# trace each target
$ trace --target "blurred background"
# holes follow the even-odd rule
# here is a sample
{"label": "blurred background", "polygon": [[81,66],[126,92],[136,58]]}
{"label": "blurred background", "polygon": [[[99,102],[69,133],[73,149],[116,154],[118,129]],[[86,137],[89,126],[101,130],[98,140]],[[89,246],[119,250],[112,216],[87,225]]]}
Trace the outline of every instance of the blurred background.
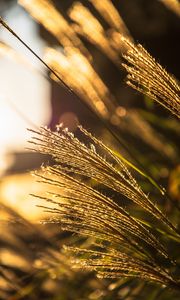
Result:
{"label": "blurred background", "polygon": [[[0,14],[10,27],[42,58],[57,72],[67,85],[73,89],[73,94],[52,76],[51,72],[11,34],[0,25],[0,209],[1,213],[0,226],[0,275],[4,280],[0,280],[0,290],[3,294],[2,299],[52,299],[57,300],[70,299],[135,299],[127,294],[133,292],[133,296],[142,291],[142,300],[148,295],[153,299],[177,299],[167,293],[166,298],[160,298],[158,286],[154,288],[154,294],[150,296],[151,286],[137,285],[136,280],[120,280],[113,282],[95,279],[94,274],[82,273],[72,270],[67,257],[59,251],[64,243],[73,243],[77,238],[72,235],[72,240],[68,240],[68,235],[59,232],[58,226],[46,225],[42,229],[39,223],[44,217],[43,210],[35,206],[42,203],[29,194],[42,194],[45,190],[29,172],[52,160],[28,149],[32,134],[26,128],[37,130],[40,126],[47,126],[53,130],[61,122],[80,137],[77,127],[80,123],[113,149],[120,153],[156,182],[161,189],[166,188],[169,200],[144,177],[135,172],[135,176],[145,192],[151,195],[151,199],[156,199],[163,209],[174,222],[178,224],[178,216],[172,203],[177,204],[180,199],[180,167],[178,141],[180,136],[180,125],[174,116],[147,97],[136,92],[126,85],[126,73],[121,65],[123,61],[121,53],[123,50],[119,41],[119,34],[142,44],[158,62],[177,78],[180,78],[179,58],[180,48],[179,38],[180,34],[180,10],[177,5],[167,5],[174,1],[144,0],[101,1],[85,0],[79,4],[71,0],[53,0],[56,9],[43,4],[49,1],[25,0],[0,0]],[[111,135],[110,130],[118,137],[118,141]],[[115,6],[108,8],[108,1]],[[8,227],[3,225],[8,219]]]}
{"label": "blurred background", "polygon": [[[1,25],[0,32],[0,87],[0,155],[1,197],[17,206],[14,198],[21,199],[21,188],[22,182],[27,185],[25,198],[28,198],[29,187],[33,189],[33,183],[28,174],[20,176],[28,171],[40,166],[44,159],[41,155],[27,151],[29,135],[26,128],[36,128],[42,125],[46,125],[53,129],[58,122],[63,122],[69,129],[74,131],[79,123],[83,124],[102,135],[103,126],[76,97],[65,88],[49,78],[49,72],[29,51],[6,30]],[[180,51],[179,36],[180,31],[178,15],[166,7],[162,2],[157,0],[149,1],[137,1],[128,0],[124,1],[113,1],[114,6],[119,12],[134,40],[142,43],[151,54],[171,73],[179,79],[179,63],[178,59]],[[156,117],[162,116],[164,122],[166,118],[170,118],[169,114],[147,99],[126,86],[124,72],[106,55],[95,45],[88,40],[82,37],[84,44],[93,57],[93,64],[94,68],[116,99],[119,104],[119,112],[121,120],[126,114],[126,109],[144,109],[156,114]],[[44,49],[48,46],[59,47],[63,46],[43,26],[39,24],[15,1],[0,0],[0,13],[7,22],[19,35],[40,57],[44,57]],[[55,6],[64,17],[69,21],[68,11],[74,1],[54,1]],[[81,1],[94,15],[99,20],[106,30],[108,30],[107,24],[89,1]],[[127,130],[131,131],[131,124],[121,122],[121,134],[126,136],[128,143],[137,143],[132,135],[127,134]],[[169,175],[167,166],[162,168],[165,178]],[[170,133],[173,143],[177,138],[177,134],[172,137],[170,129]],[[111,137],[104,133],[106,139],[111,141]],[[126,151],[122,148],[122,152],[126,155]],[[113,118],[114,123],[120,122]],[[1,180],[5,176],[7,180]],[[176,126],[175,132],[179,131]],[[151,151],[151,148],[144,151]],[[124,126],[126,129],[124,134]],[[13,174],[21,174],[17,176]]]}

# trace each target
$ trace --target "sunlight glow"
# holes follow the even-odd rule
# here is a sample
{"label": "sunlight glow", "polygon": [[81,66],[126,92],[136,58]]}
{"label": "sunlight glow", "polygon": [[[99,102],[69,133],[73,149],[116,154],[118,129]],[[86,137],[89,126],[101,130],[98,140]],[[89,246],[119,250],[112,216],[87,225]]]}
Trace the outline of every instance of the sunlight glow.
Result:
{"label": "sunlight glow", "polygon": [[[20,151],[25,151],[26,143],[28,137],[26,127],[34,128],[40,125],[45,125],[49,122],[51,113],[50,102],[50,86],[47,80],[42,75],[44,69],[34,57],[28,52],[24,48],[21,44],[17,42],[12,35],[2,28],[0,32],[0,80],[1,84],[0,97],[0,139],[1,143],[0,156],[4,162],[3,166],[0,166],[0,174],[5,167],[4,155],[9,152]],[[41,55],[44,45],[38,36],[37,30],[37,26],[26,14],[20,7],[15,6],[7,12],[6,20],[31,47]]]}

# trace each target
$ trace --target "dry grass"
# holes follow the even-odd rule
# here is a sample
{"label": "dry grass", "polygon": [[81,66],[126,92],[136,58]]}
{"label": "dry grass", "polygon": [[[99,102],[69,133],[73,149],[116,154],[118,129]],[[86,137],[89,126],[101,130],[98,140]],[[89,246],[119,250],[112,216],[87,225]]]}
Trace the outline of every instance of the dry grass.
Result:
{"label": "dry grass", "polygon": [[[78,241],[79,247],[67,247],[69,257],[52,249],[43,252],[41,264],[50,270],[53,264],[59,264],[66,269],[66,275],[75,276],[69,265],[78,266],[97,273],[99,277],[112,278],[128,277],[141,279],[158,283],[163,286],[179,289],[179,282],[176,275],[177,265],[174,254],[170,255],[169,246],[173,240],[174,244],[179,242],[179,233],[177,229],[151,198],[149,194],[145,193],[129,169],[130,164],[135,170],[139,170],[134,165],[115,152],[79,125],[80,135],[88,142],[84,143],[78,139],[62,125],[58,125],[55,132],[45,128],[35,131],[31,130],[34,136],[30,142],[34,151],[53,156],[54,166],[42,167],[42,171],[35,173],[40,183],[44,183],[48,186],[46,195],[34,195],[47,203],[42,207],[52,216],[44,222],[57,223],[63,230],[77,233],[85,243]],[[119,105],[94,68],[92,56],[84,45],[79,36],[83,36],[103,52],[121,70],[122,53],[126,62],[124,66],[128,73],[127,84],[156,101],[179,118],[180,106],[180,88],[177,81],[163,69],[161,65],[140,45],[135,44],[126,26],[118,12],[109,0],[101,1],[89,0],[111,28],[105,30],[97,18],[96,19],[89,9],[79,2],[74,3],[68,13],[74,24],[70,24],[54,6],[50,0],[18,0],[21,5],[58,40],[59,44],[63,46],[62,53],[49,47],[46,51],[46,66],[55,75],[52,79],[61,80],[71,88],[97,112],[101,119],[113,124],[119,129],[128,132],[144,141],[149,145],[153,144],[154,149],[164,153],[167,157],[171,157],[167,149],[163,147],[163,142],[149,124],[137,113],[129,110]],[[159,228],[154,228],[150,221],[145,222],[143,217],[136,218],[132,210],[138,208],[143,216],[148,216],[152,223],[159,224]],[[22,42],[6,23],[0,17],[0,23]],[[172,8],[173,1],[162,1],[177,13],[177,6]],[[116,200],[103,194],[102,189],[117,197]],[[124,198],[128,199],[132,206],[123,207]],[[74,257],[68,265],[62,261]],[[34,260],[27,260],[29,268]],[[32,51],[43,63],[43,60]],[[28,250],[24,247],[24,254]],[[0,270],[4,276],[4,269]]]}
{"label": "dry grass", "polygon": [[136,45],[132,43],[128,40],[122,37],[122,40],[129,49],[127,54],[123,55],[126,61],[126,64],[123,64],[128,73],[127,80],[127,84],[142,93],[146,95],[160,104],[174,114],[179,118],[180,116],[180,87],[177,81],[173,76],[168,74],[164,68],[158,63],[155,60],[140,44]]}
{"label": "dry grass", "polygon": [[76,47],[86,55],[87,57],[91,57],[90,53],[89,52],[85,47],[75,32],[69,24],[68,22],[62,15],[54,6],[51,0],[19,0],[18,3],[26,9],[32,16],[35,20],[43,25],[59,42],[63,47]]}
{"label": "dry grass", "polygon": [[[74,232],[84,236],[93,238],[90,249],[70,248],[70,250],[83,257],[79,264],[88,269],[97,271],[99,276],[108,277],[117,277],[121,276],[130,277],[137,277],[167,285],[177,284],[158,261],[157,256],[163,257],[170,264],[174,264],[169,257],[164,247],[152,233],[138,220],[133,217],[123,208],[117,203],[83,182],[82,178],[76,179],[72,174],[77,174],[85,178],[90,178],[118,193],[122,194],[142,208],[150,213],[159,220],[167,225],[173,230],[173,226],[162,213],[141,189],[125,164],[118,158],[114,154],[110,149],[83,128],[79,127],[80,131],[91,140],[90,146],[87,146],[81,142],[71,133],[60,125],[55,133],[43,127],[39,132],[33,131],[35,135],[31,142],[35,147],[35,151],[47,154],[51,154],[55,161],[54,167],[43,167],[43,172],[40,174],[36,173],[39,181],[55,187],[57,192],[48,192],[46,196],[35,196],[45,200],[51,204],[51,206],[43,206],[47,212],[52,213],[52,217],[49,222],[60,224],[62,229]],[[96,151],[95,147],[99,148],[103,151],[107,158],[106,159]]]}
{"label": "dry grass", "polygon": [[[36,135],[31,143],[37,145],[37,150],[43,153],[52,155],[59,165],[67,164],[65,170],[93,179],[118,193],[122,194],[135,203],[163,222],[172,230],[176,232],[176,229],[157,207],[142,190],[128,169],[125,163],[118,157],[114,153],[111,149],[104,145],[101,141],[97,139],[84,129],[83,127],[79,126],[80,131],[91,140],[92,144],[89,147],[84,144],[74,137],[73,133],[70,133],[67,128],[63,129],[62,124],[57,127],[57,132],[53,132],[43,127],[39,132],[35,131]],[[110,158],[110,162],[102,156],[98,154],[95,147],[99,147],[105,152],[106,156]]]}

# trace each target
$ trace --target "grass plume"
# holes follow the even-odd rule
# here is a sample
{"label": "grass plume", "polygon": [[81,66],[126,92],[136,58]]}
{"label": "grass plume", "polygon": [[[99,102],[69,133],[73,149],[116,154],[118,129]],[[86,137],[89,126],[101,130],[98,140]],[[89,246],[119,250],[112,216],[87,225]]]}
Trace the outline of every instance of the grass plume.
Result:
{"label": "grass plume", "polygon": [[74,3],[69,11],[69,15],[71,19],[75,22],[74,29],[77,33],[83,36],[92,43],[94,44],[104,53],[116,64],[118,64],[119,58],[116,52],[111,46],[105,31],[102,25],[101,24],[90,11],[90,10],[81,3],[79,2],[75,2],[77,3]]}
{"label": "grass plume", "polygon": [[[125,163],[118,157],[114,153],[114,152],[84,129],[83,127],[79,126],[80,131],[88,138],[90,139],[92,144],[89,147],[80,141],[71,133],[66,128],[64,129],[62,125],[57,126],[57,131],[53,132],[43,127],[39,132],[35,131],[36,136],[34,136],[31,143],[36,145],[39,152],[52,155],[56,162],[61,165],[65,163],[67,172],[72,172],[93,179],[118,193],[122,194],[154,216],[155,218],[159,219],[168,226],[171,230],[176,231],[176,229],[157,207],[142,190],[128,169]],[[102,156],[98,154],[95,147],[99,147],[113,163],[110,162]]]}
{"label": "grass plume", "polygon": [[[156,256],[160,256],[164,259],[171,265],[172,263],[163,245],[142,223],[134,218],[123,208],[117,203],[111,199],[82,181],[82,179],[76,179],[72,173],[91,178],[113,190],[124,195],[167,225],[173,227],[158,208],[154,205],[141,189],[123,162],[118,158],[114,154],[110,149],[83,128],[79,127],[80,131],[92,141],[89,147],[82,143],[71,133],[60,125],[55,133],[45,128],[41,128],[40,132],[32,131],[35,135],[31,142],[35,147],[35,151],[52,155],[56,163],[52,168],[51,166],[43,167],[43,173],[36,173],[39,182],[47,184],[55,188],[55,192],[50,192],[45,196],[35,196],[45,200],[52,205],[42,206],[47,212],[53,214],[49,222],[60,224],[62,229],[74,232],[84,236],[93,238],[90,249],[74,248],[69,248],[69,252],[74,252],[82,257],[79,264],[87,269],[97,271],[100,277],[116,278],[120,276],[131,277],[137,277],[167,285],[174,285],[178,284],[158,261]],[[104,158],[97,152],[95,147],[101,148],[111,162]]]}
{"label": "grass plume", "polygon": [[88,57],[92,57],[91,56],[89,52],[85,47],[71,26],[68,22],[58,10],[56,9],[51,0],[19,0],[18,3],[26,9],[29,13],[35,20],[43,25],[59,42],[63,47],[77,47],[83,53]]}
{"label": "grass plume", "polygon": [[123,56],[126,61],[123,65],[128,72],[127,79],[127,84],[136,90],[146,95],[160,104],[170,111],[173,114],[180,118],[180,87],[178,83],[173,76],[169,75],[163,67],[158,63],[155,60],[140,44],[136,45],[131,42],[125,38],[122,37],[122,41],[130,49]]}
{"label": "grass plume", "polygon": [[[80,278],[93,275],[87,271],[84,276],[71,269],[71,265],[80,266],[84,269],[96,272],[99,277],[118,279],[124,277],[129,278],[134,282],[138,279],[161,284],[160,291],[164,286],[180,290],[180,283],[178,277],[177,253],[179,238],[179,233],[175,225],[177,218],[176,211],[171,211],[172,222],[168,219],[163,211],[169,212],[166,206],[162,212],[153,199],[156,195],[152,187],[145,186],[146,182],[142,182],[143,189],[131,173],[130,167],[153,182],[153,180],[133,164],[137,162],[145,161],[144,166],[153,171],[155,156],[160,158],[155,168],[161,180],[160,168],[164,169],[166,180],[171,171],[163,160],[164,156],[177,164],[176,148],[173,153],[169,142],[165,148],[166,139],[149,124],[136,109],[131,109],[120,106],[108,87],[98,75],[98,67],[79,36],[86,39],[102,51],[116,66],[116,70],[121,70],[122,52],[126,62],[124,66],[128,73],[128,84],[156,101],[179,117],[179,95],[180,89],[177,81],[162,68],[141,45],[135,45],[125,24],[112,2],[108,0],[88,0],[101,16],[98,20],[89,9],[80,2],[74,3],[68,13],[73,25],[57,10],[50,0],[19,0],[20,4],[41,24],[54,36],[63,48],[61,52],[51,48],[46,49],[45,63],[0,17],[0,23],[33,53],[50,71],[53,79],[64,83],[65,87],[80,98],[85,103],[117,141],[121,140],[120,134],[128,135],[131,151],[123,145],[130,157],[132,152],[136,158],[132,163],[124,158],[120,153],[116,153],[80,125],[78,132],[85,142],[84,143],[60,124],[54,132],[47,128],[31,131],[34,136],[30,142],[34,151],[52,155],[55,165],[43,166],[41,171],[35,172],[39,182],[47,185],[47,193],[34,196],[45,200],[45,205],[41,206],[49,214],[43,223],[54,223],[66,231],[79,234],[78,236],[67,234],[67,247],[68,255],[59,251],[60,236],[54,241],[55,235],[51,243],[51,234],[44,235],[35,228],[31,229],[36,238],[39,237],[40,246],[31,254],[29,250],[31,243],[27,245],[26,240],[31,238],[31,232],[25,229],[18,232],[18,227],[13,226],[12,235],[10,230],[4,231],[2,227],[1,242],[11,249],[15,246],[20,257],[28,263],[23,276],[31,276],[35,285],[41,294],[41,286],[37,284],[39,273],[43,275],[40,281],[43,287],[48,271],[52,271],[52,275],[59,278],[62,285],[71,293],[71,288],[66,284],[72,280],[71,286]],[[96,280],[94,292],[100,291],[101,295],[82,294],[78,297],[77,286],[75,292],[78,299],[101,299],[105,295],[101,288],[106,281],[102,280],[100,284]],[[21,290],[21,283],[18,279],[18,269],[15,273],[10,265],[10,275],[7,286]],[[145,156],[140,144],[135,152],[137,140],[130,137],[137,138],[145,143],[148,148]],[[78,286],[88,289],[92,282],[88,280],[81,281]],[[176,1],[161,1],[177,13],[177,7],[171,5]],[[0,275],[7,276],[7,267],[4,263],[0,268]],[[120,288],[117,295],[110,299],[130,299],[128,295],[124,297],[119,294]],[[149,149],[153,148],[159,152],[152,155],[149,163]],[[99,21],[103,18],[109,27],[107,31]],[[67,293],[63,298],[74,299],[74,294],[69,298]],[[28,291],[26,284],[21,291]],[[106,284],[107,299],[109,299],[108,289]],[[160,190],[165,193],[157,184],[153,183]],[[75,240],[78,245],[71,247]],[[161,202],[166,205],[166,198]],[[19,297],[18,290],[14,297]],[[132,291],[130,282],[128,289]],[[0,255],[5,251],[0,249]],[[10,285],[15,280],[15,286]],[[134,290],[131,296],[135,297]],[[158,298],[153,295],[152,299]],[[62,267],[63,271],[58,269]]]}
{"label": "grass plume", "polygon": [[107,23],[108,23],[110,27],[115,29],[115,30],[119,32],[125,36],[130,36],[130,34],[128,30],[126,25],[120,15],[118,11],[110,0],[103,0],[105,1],[97,0],[89,0],[97,10],[102,16]]}

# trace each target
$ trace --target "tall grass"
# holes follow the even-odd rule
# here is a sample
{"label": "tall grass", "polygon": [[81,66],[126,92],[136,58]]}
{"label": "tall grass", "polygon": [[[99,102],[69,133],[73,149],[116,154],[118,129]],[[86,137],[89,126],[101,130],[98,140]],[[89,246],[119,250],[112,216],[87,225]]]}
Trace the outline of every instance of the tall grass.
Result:
{"label": "tall grass", "polygon": [[[111,137],[110,147],[80,125],[75,135],[61,124],[53,131],[45,127],[32,131],[31,150],[52,156],[53,164],[44,166],[35,172],[39,184],[47,184],[47,194],[32,195],[46,202],[41,208],[49,213],[44,222],[59,226],[61,230],[76,233],[77,237],[68,235],[65,241],[64,252],[59,252],[57,241],[49,244],[43,234],[41,244],[46,243],[45,249],[40,248],[40,275],[47,276],[48,270],[53,269],[53,273],[71,286],[76,282],[75,276],[84,276],[73,268],[86,269],[87,279],[83,283],[85,288],[75,299],[121,299],[131,299],[132,293],[139,299],[143,295],[144,286],[153,287],[154,296],[145,299],[177,299],[172,290],[180,291],[178,250],[180,239],[180,235],[177,223],[178,205],[167,198],[167,193],[153,177],[153,171],[149,173],[149,166],[155,168],[160,178],[159,170],[138,145],[131,140],[136,139],[149,149],[153,150],[167,171],[167,166],[162,159],[169,160],[170,164],[178,164],[178,152],[174,144],[168,141],[168,137],[157,131],[152,124],[155,117],[150,115],[150,121],[137,109],[126,108],[121,105],[95,69],[93,57],[83,42],[83,38],[93,44],[109,58],[120,72],[123,66],[127,72],[127,84],[166,108],[175,120],[171,129],[165,126],[165,129],[174,131],[178,122],[180,106],[179,92],[180,88],[177,80],[171,75],[140,45],[135,43],[125,23],[111,1],[89,1],[109,26],[109,30],[105,30],[101,23],[86,6],[79,2],[74,3],[67,13],[73,23],[69,21],[56,9],[51,1],[19,0],[20,4],[57,39],[58,43],[63,47],[63,52],[50,47],[46,49],[44,59],[39,58],[51,72],[51,79],[61,82],[75,93],[105,127]],[[112,281],[98,281],[91,298],[85,293],[93,288],[89,271],[93,271],[101,278],[115,278],[118,288],[114,295],[110,292]],[[0,23],[22,42],[18,35],[0,18]],[[160,204],[171,204],[172,214],[168,215],[168,211]],[[166,288],[172,291],[163,298],[157,298]],[[5,282],[8,282],[6,267],[2,265],[2,272]],[[66,271],[58,273],[54,265]],[[120,143],[123,154],[117,148],[116,142]],[[121,294],[124,286],[130,293]],[[34,262],[34,255],[32,260],[27,259],[29,265]],[[68,258],[71,263],[64,263]],[[21,237],[17,243],[21,244]],[[130,135],[133,139],[127,140]],[[164,146],[167,140],[168,147]],[[144,281],[142,286],[139,280]],[[136,285],[137,291],[133,291]],[[81,139],[77,138],[78,133]]]}

